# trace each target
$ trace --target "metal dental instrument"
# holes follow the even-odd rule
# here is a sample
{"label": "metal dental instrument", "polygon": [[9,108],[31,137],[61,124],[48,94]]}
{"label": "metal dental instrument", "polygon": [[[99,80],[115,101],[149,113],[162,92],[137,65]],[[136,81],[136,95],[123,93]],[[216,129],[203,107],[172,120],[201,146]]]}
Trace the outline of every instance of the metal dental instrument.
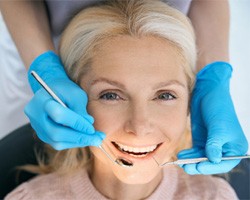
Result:
{"label": "metal dental instrument", "polygon": [[124,158],[118,158],[114,160],[101,145],[99,147],[108,158],[113,162],[121,166],[126,167],[132,167],[133,165],[133,163],[131,161]]}
{"label": "metal dental instrument", "polygon": [[[164,165],[169,165],[176,164],[174,165],[190,164],[198,163],[206,161],[208,161],[208,158],[204,157],[199,158],[185,159],[181,159],[174,161],[170,162],[166,162],[162,164],[160,164],[154,159],[157,164],[161,167],[166,166]],[[236,156],[222,157],[221,160],[223,161],[228,160],[245,159],[250,158],[250,155],[246,155],[244,156]]]}
{"label": "metal dental instrument", "polygon": [[[51,89],[42,79],[35,71],[31,71],[31,74],[38,82],[48,93],[50,95],[59,103],[64,107],[67,107],[61,100]],[[113,159],[109,153],[100,145],[101,146],[98,146],[102,151],[112,162],[124,167],[131,167],[133,166],[133,162],[124,158],[119,158]]]}

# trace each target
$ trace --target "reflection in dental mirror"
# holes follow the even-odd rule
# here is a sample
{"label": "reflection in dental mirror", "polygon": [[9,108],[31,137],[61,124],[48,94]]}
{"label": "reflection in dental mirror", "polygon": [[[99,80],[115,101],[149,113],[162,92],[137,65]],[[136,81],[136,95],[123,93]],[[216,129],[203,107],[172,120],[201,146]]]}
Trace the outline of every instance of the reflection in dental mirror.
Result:
{"label": "reflection in dental mirror", "polygon": [[116,161],[120,166],[127,167],[133,167],[133,163],[131,161],[124,158],[117,158]]}

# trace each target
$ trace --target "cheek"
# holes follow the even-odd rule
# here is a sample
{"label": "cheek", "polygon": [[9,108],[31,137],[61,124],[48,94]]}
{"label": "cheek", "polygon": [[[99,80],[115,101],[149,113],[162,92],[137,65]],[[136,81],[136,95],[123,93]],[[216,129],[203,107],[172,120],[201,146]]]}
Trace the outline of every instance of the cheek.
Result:
{"label": "cheek", "polygon": [[110,130],[116,129],[116,125],[117,127],[119,123],[117,122],[121,121],[121,110],[118,108],[110,108],[109,106],[103,105],[97,102],[96,102],[92,101],[94,102],[89,102],[87,109],[89,114],[94,117],[94,126],[96,130],[102,131],[105,133],[113,132]]}
{"label": "cheek", "polygon": [[173,159],[174,158],[179,148],[180,150],[183,140],[182,138],[185,136],[187,127],[187,104],[183,104],[175,107],[169,108],[164,111],[161,111],[162,115],[160,119],[161,129],[161,133],[163,133],[166,140],[165,141],[161,147],[160,151],[159,151],[155,157],[155,158],[159,163],[163,163]]}
{"label": "cheek", "polygon": [[161,124],[162,130],[166,136],[170,141],[177,140],[178,140],[185,130],[187,126],[187,103],[182,105],[169,108],[165,110],[160,111],[162,114],[160,118],[158,119],[160,119],[159,123]]}

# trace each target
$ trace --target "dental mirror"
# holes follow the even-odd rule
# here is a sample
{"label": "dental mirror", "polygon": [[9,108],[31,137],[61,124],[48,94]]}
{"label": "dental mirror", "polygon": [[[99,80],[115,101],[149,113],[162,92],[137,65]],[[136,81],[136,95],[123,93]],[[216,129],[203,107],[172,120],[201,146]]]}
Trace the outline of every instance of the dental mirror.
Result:
{"label": "dental mirror", "polygon": [[123,158],[119,157],[121,158],[117,158],[115,162],[121,166],[126,167],[133,167],[133,162],[127,159]]}
{"label": "dental mirror", "polygon": [[118,158],[114,160],[110,155],[102,146],[101,144],[99,147],[103,152],[112,162],[117,164],[123,167],[133,167],[133,162],[127,159],[120,157],[118,157]]}

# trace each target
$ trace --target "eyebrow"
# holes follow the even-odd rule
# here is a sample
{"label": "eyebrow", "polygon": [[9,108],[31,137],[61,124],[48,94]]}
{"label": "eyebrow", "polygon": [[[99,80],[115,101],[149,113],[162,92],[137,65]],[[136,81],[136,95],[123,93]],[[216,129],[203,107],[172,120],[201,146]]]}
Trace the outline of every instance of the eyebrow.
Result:
{"label": "eyebrow", "polygon": [[[90,83],[90,86],[92,86],[98,83],[103,82],[107,83],[111,85],[116,86],[122,89],[126,89],[125,85],[122,84],[122,83],[112,80],[102,77],[99,78],[94,80]],[[180,87],[186,88],[186,86],[184,84],[177,80],[168,80],[170,81],[162,82],[158,83],[157,85],[152,88],[155,89],[168,86],[173,85],[182,86]]]}
{"label": "eyebrow", "polygon": [[173,85],[182,86],[180,87],[186,88],[186,85],[177,80],[168,80],[170,81],[161,82],[156,85],[153,89],[155,89],[168,86]]}
{"label": "eyebrow", "polygon": [[90,85],[91,86],[92,86],[100,82],[104,82],[114,86],[116,86],[122,89],[125,89],[126,88],[124,84],[123,86],[123,84],[116,81],[101,77],[101,78],[96,79],[91,82]]}

